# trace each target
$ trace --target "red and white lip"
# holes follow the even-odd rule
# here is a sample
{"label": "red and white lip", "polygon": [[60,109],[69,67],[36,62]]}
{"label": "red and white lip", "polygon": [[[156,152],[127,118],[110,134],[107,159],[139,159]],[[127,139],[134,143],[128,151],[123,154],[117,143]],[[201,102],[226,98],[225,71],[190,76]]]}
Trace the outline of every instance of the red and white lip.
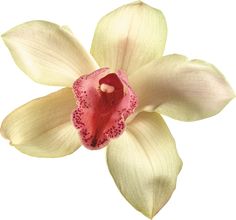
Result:
{"label": "red and white lip", "polygon": [[101,68],[87,75],[81,77],[74,82],[73,89],[77,102],[77,109],[73,112],[72,117],[73,124],[79,131],[81,140],[84,146],[92,150],[99,149],[105,146],[111,138],[115,138],[122,134],[125,128],[125,121],[130,114],[132,114],[137,106],[137,97],[132,89],[128,84],[128,81],[125,73],[120,70],[115,73],[110,72],[109,68]]}

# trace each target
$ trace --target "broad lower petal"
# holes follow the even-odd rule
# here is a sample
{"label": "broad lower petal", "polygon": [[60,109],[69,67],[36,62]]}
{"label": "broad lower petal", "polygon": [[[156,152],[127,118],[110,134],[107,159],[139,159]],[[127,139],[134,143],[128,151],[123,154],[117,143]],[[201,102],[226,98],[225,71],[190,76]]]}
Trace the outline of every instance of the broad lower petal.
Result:
{"label": "broad lower petal", "polygon": [[130,84],[138,96],[139,100],[139,106],[137,111],[145,110],[148,111],[156,111],[160,113],[171,117],[178,120],[189,121],[197,120],[209,117],[214,115],[221,111],[230,100],[235,97],[234,92],[221,73],[212,65],[200,60],[188,60],[185,56],[179,55],[170,55],[151,62],[142,68],[134,75],[130,79]]}
{"label": "broad lower petal", "polygon": [[143,65],[151,61],[152,59],[161,57],[164,50],[167,32],[166,22],[162,12],[145,4],[141,0],[133,3],[123,6],[113,11],[102,18],[97,26],[91,48],[91,53],[101,67],[108,66],[114,71],[121,69],[127,73],[132,74]]}
{"label": "broad lower petal", "polygon": [[123,135],[109,144],[107,151],[107,161],[110,172],[117,186],[125,198],[139,211],[148,217],[151,218],[164,206],[171,196],[176,186],[176,180],[182,166],[182,162],[177,153],[175,146],[175,142],[161,116],[157,113],[145,113],[143,112],[138,115],[129,125],[127,130],[123,134]]}
{"label": "broad lower petal", "polygon": [[11,145],[15,146],[19,150],[24,153],[32,156],[41,157],[58,157],[67,155],[73,153],[80,145],[80,141],[79,136],[71,121],[71,114],[76,105],[71,89],[67,88],[41,98],[36,99],[20,107],[7,116],[4,120],[1,126],[1,134],[5,137],[10,140]]}
{"label": "broad lower petal", "polygon": [[13,58],[18,67],[23,71],[31,78],[35,81],[44,84],[62,86],[72,86],[73,82],[81,75],[89,73],[98,68],[97,65],[93,58],[85,50],[81,45],[68,30],[68,28],[61,27],[56,24],[45,21],[31,21],[17,26],[5,33],[2,37],[6,45],[10,51]]}

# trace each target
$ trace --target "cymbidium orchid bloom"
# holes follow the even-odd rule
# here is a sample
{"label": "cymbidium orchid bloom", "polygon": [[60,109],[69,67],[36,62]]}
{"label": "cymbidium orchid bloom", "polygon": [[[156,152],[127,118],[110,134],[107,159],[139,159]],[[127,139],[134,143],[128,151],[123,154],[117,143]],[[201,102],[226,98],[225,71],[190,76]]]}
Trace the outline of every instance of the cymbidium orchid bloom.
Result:
{"label": "cymbidium orchid bloom", "polygon": [[190,60],[184,56],[175,54],[162,57],[166,41],[167,29],[166,22],[162,12],[139,1],[118,8],[105,16],[98,23],[93,40],[90,55],[85,50],[68,29],[46,21],[31,21],[17,26],[6,33],[2,37],[18,67],[36,82],[48,85],[61,86],[65,88],[41,98],[36,99],[18,108],[6,117],[1,126],[1,134],[8,139],[12,145],[25,154],[38,157],[61,157],[72,153],[82,145],[90,149],[107,148],[107,161],[110,172],[116,184],[123,195],[134,207],[151,219],[167,202],[175,189],[177,177],[182,167],[182,162],[176,151],[175,142],[160,113],[179,120],[192,121],[207,118],[220,112],[229,101],[234,97],[234,93],[222,74],[212,65],[200,60]]}

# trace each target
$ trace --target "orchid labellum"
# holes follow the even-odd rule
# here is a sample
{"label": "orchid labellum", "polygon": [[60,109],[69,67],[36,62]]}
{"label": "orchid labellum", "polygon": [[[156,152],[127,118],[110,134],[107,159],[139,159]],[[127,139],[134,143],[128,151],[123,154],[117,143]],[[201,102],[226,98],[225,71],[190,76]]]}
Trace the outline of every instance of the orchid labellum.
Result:
{"label": "orchid labellum", "polygon": [[1,124],[1,134],[8,139],[12,145],[25,154],[38,157],[61,157],[72,153],[82,145],[92,150],[107,148],[107,161],[110,172],[117,186],[125,198],[138,210],[151,219],[165,204],[171,196],[176,186],[176,180],[182,166],[182,162],[176,151],[175,142],[160,113],[179,120],[188,121],[198,120],[212,116],[221,111],[224,107],[234,96],[234,92],[218,69],[212,65],[200,60],[190,60],[184,56],[176,54],[163,56],[167,32],[167,25],[162,12],[145,4],[141,0],[118,8],[105,16],[99,21],[94,36],[91,48],[91,55],[85,50],[68,29],[46,21],[32,21],[19,25],[2,35],[4,41],[18,67],[36,82],[48,85],[61,86],[65,88],[41,98],[36,99],[20,107],[8,115]]}

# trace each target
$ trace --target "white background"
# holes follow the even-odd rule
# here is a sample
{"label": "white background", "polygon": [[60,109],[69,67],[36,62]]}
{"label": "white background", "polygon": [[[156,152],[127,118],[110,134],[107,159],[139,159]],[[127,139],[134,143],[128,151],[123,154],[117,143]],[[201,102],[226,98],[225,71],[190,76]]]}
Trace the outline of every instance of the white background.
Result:
{"label": "white background", "polygon": [[[28,220],[87,220],[98,219],[111,220],[130,219],[141,220],[146,218],[130,206],[118,191],[107,169],[105,159],[105,150],[97,151],[90,151],[82,147],[72,155],[63,158],[53,159],[42,159],[30,157],[19,152],[8,144],[6,140],[0,137],[0,219],[5,220],[23,219]],[[166,118],[168,124],[176,140],[178,149],[184,165],[178,181],[177,188],[170,201],[155,218],[161,220],[206,220],[210,219],[219,220],[236,220],[235,208],[236,204],[236,141],[235,137],[236,123],[236,103],[234,99],[219,115],[202,121],[187,123],[176,121]],[[150,1],[146,0],[149,4],[162,10],[167,19],[169,32],[165,54],[180,53],[193,58],[200,58],[215,64],[225,75],[232,86],[236,91],[236,45],[235,41],[236,35],[235,29],[236,25],[235,1],[231,0],[197,0],[162,0]],[[104,14],[129,1],[122,0],[118,1],[104,0],[94,1],[90,0],[82,1],[63,0],[53,1],[46,0],[34,1],[23,0],[19,1],[8,0],[0,1],[0,33],[3,33],[17,24],[34,19],[45,19],[63,25],[69,25],[85,47],[89,49],[96,23]],[[48,93],[58,88],[35,84],[17,68],[1,40],[0,45],[0,122],[11,111],[18,106],[30,100]]]}

